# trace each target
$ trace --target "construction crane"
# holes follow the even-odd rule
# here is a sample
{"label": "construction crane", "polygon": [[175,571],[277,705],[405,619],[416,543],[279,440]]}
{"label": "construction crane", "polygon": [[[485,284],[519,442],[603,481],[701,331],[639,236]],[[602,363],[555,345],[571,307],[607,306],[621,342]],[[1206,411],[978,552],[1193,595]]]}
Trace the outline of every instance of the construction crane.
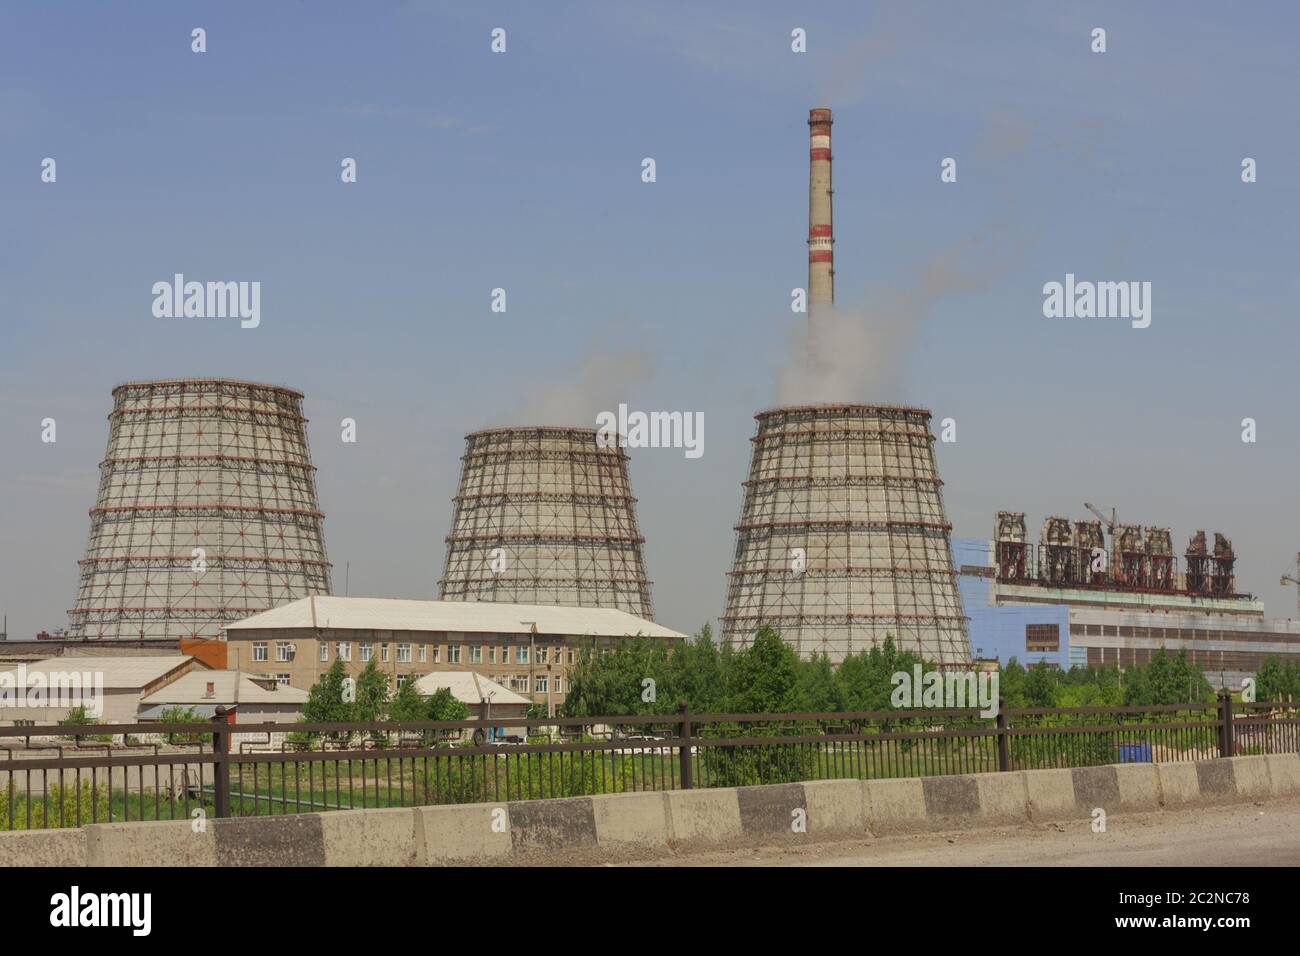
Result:
{"label": "construction crane", "polygon": [[1283,574],[1279,580],[1281,585],[1293,584],[1297,586],[1297,619],[1300,619],[1300,553],[1298,553],[1296,562],[1297,572],[1295,576]]}
{"label": "construction crane", "polygon": [[1098,518],[1105,526],[1107,533],[1113,536],[1117,523],[1117,515],[1114,508],[1111,509],[1111,514],[1109,519],[1091,503],[1085,502],[1084,504],[1085,508]]}

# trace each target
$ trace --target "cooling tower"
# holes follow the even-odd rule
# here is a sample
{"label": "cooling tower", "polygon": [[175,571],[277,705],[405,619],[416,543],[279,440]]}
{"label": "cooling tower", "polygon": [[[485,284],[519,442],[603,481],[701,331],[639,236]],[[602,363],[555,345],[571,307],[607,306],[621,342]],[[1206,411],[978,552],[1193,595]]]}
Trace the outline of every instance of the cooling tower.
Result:
{"label": "cooling tower", "polygon": [[643,546],[630,487],[627,454],[618,446],[601,447],[595,428],[539,427],[493,428],[468,434],[439,595],[446,600],[472,600],[615,608],[651,620],[650,588],[644,571]]}
{"label": "cooling tower", "polygon": [[724,640],[740,646],[763,624],[771,625],[803,656],[824,652],[834,662],[882,643],[886,637],[940,665],[967,665],[972,657],[956,579],[927,409],[881,405],[817,405],[760,411],[739,524],[722,629]]}
{"label": "cooling tower", "polygon": [[330,574],[302,410],[302,394],[291,389],[230,380],[198,379],[131,383],[115,387],[109,437],[85,557],[80,563],[80,584],[75,608],[70,613],[72,635],[87,638],[218,638],[223,624],[307,595],[330,593]]}

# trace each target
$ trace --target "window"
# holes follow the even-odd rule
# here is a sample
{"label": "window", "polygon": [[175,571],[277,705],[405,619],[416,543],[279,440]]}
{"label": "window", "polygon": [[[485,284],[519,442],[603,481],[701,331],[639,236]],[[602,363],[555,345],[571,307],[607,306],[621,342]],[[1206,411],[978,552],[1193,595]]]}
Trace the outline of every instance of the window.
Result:
{"label": "window", "polygon": [[268,660],[268,644],[265,642],[254,642],[252,646],[252,660],[256,662],[264,662]]}
{"label": "window", "polygon": [[411,645],[408,643],[400,643],[396,645],[396,651],[397,655],[396,660],[400,663],[409,663],[411,660]]}
{"label": "window", "polygon": [[563,693],[563,678],[557,675],[554,679],[554,691],[557,695]]}
{"label": "window", "polygon": [[381,659],[384,663],[389,661],[389,644],[383,643],[381,646]]}
{"label": "window", "polygon": [[529,681],[527,675],[511,675],[510,680],[510,689],[527,693]]}
{"label": "window", "polygon": [[460,645],[449,645],[448,649],[449,653],[448,658],[448,663],[457,664],[461,662],[461,651],[462,649]]}
{"label": "window", "polygon": [[569,666],[574,664],[574,650],[570,647],[567,652],[568,662]]}
{"label": "window", "polygon": [[346,662],[351,660],[351,646],[350,642],[339,642],[337,648],[337,653],[338,659]]}
{"label": "window", "polygon": [[292,660],[294,645],[289,642],[277,642],[276,660],[279,662],[287,662]]}
{"label": "window", "polygon": [[548,676],[543,674],[536,675],[534,680],[535,688],[538,693],[543,693],[547,692],[548,686]]}
{"label": "window", "polygon": [[422,643],[419,646],[419,661],[423,663],[427,661],[427,645]]}
{"label": "window", "polygon": [[1060,652],[1060,632],[1059,624],[1027,624],[1025,630],[1027,652]]}
{"label": "window", "polygon": [[[409,679],[415,675],[398,675],[396,682],[396,687],[400,690]],[[400,651],[400,644],[399,649]]]}
{"label": "window", "polygon": [[470,648],[470,663],[482,663],[483,656],[482,652],[483,648],[479,645],[475,645]]}
{"label": "window", "polygon": [[495,664],[497,659],[497,649],[495,645],[490,645],[488,648],[488,663]]}
{"label": "window", "polygon": [[548,648],[544,647],[537,647],[537,664],[544,664],[548,663]]}
{"label": "window", "polygon": [[373,656],[373,643],[369,642],[363,642],[359,644],[359,660],[362,662],[369,662]]}
{"label": "window", "polygon": [[275,675],[276,683],[281,686],[290,686],[290,674],[286,673],[279,673]]}
{"label": "window", "polygon": [[323,662],[328,660],[328,644],[322,641],[319,645],[318,652],[318,659]]}
{"label": "window", "polygon": [[529,660],[529,648],[523,644],[516,647],[515,663],[520,664],[526,664]]}

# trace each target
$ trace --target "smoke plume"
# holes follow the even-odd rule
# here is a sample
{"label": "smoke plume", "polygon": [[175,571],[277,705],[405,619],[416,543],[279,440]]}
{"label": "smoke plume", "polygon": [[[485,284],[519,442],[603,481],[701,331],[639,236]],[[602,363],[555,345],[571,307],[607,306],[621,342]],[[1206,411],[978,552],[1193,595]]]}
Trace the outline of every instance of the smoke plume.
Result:
{"label": "smoke plume", "polygon": [[648,381],[653,369],[652,357],[648,352],[633,350],[614,352],[592,349],[585,354],[576,367],[568,371],[559,383],[552,382],[529,395],[521,409],[520,418],[540,424],[576,426],[589,424],[595,429],[597,413],[617,409],[619,402],[628,400],[628,388]]}

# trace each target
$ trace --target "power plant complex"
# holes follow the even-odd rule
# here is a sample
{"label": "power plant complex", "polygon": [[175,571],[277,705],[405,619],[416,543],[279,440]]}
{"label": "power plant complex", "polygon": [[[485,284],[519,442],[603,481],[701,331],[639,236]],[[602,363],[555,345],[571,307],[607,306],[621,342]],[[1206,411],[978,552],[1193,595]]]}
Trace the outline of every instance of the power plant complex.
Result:
{"label": "power plant complex", "polygon": [[[802,655],[824,654],[837,663],[850,653],[866,651],[892,637],[896,644],[943,666],[965,665],[971,658],[966,619],[961,605],[929,423],[931,415],[927,409],[887,405],[842,404],[777,408],[760,412],[739,523],[722,627],[723,639],[742,646],[759,627],[770,624]],[[808,260],[809,363],[817,363],[819,324],[834,306],[831,110],[820,108],[809,111],[810,149]]]}
{"label": "power plant complex", "polygon": [[[198,642],[279,683],[307,684],[336,659],[354,671],[375,659],[400,678],[446,667],[476,667],[549,709],[562,700],[575,653],[635,635],[673,643],[684,635],[656,625],[627,453],[594,426],[512,425],[467,434],[436,601],[333,597],[301,392],[280,386],[207,378],[132,382],[114,388],[108,441],[66,642],[115,641],[125,654]],[[1187,650],[1193,662],[1228,687],[1271,656],[1300,654],[1300,621],[1268,621],[1258,600],[1237,590],[1235,550],[1224,534],[1196,532],[1180,555],[1168,528],[1120,523],[1087,504],[1096,521],[1048,515],[1034,544],[1023,512],[997,512],[990,539],[953,539],[936,462],[930,410],[900,404],[790,404],[758,412],[728,576],[720,639],[739,648],[769,625],[802,656],[824,655],[835,664],[889,640],[947,669],[995,660],[1054,666],[1142,664],[1158,649]],[[808,370],[814,379],[834,301],[831,110],[810,111],[807,322]]]}

